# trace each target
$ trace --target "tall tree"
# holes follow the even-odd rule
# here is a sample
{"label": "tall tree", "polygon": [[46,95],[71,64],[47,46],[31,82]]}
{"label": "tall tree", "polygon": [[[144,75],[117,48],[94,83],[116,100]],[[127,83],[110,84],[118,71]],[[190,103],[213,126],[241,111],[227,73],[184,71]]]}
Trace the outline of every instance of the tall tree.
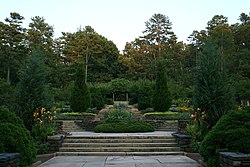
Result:
{"label": "tall tree", "polygon": [[[119,52],[117,48],[113,42],[109,40],[95,32],[93,28],[87,25],[84,29],[80,29],[74,33],[63,33],[63,37],[60,39],[62,44],[61,43],[63,53],[62,56],[63,60],[70,64],[73,64],[79,61],[84,60],[85,70],[85,83],[88,80],[95,82],[107,78],[108,81],[112,79],[116,75],[114,72],[117,67],[116,63],[117,63]],[[103,74],[106,77],[102,77]]]}
{"label": "tall tree", "polygon": [[85,72],[84,74],[83,64],[79,63],[77,66],[75,80],[74,86],[71,94],[70,105],[74,112],[84,112],[89,108],[91,103],[90,94],[89,90],[84,80],[85,77],[84,76]]}
{"label": "tall tree", "polygon": [[230,69],[234,77],[234,81],[236,94],[238,102],[242,105],[246,105],[247,101],[249,101],[250,97],[249,87],[250,83],[250,37],[249,39],[250,33],[250,16],[244,13],[241,13],[239,20],[242,22],[239,24],[235,24],[231,26],[233,33],[236,50],[235,54],[232,60],[230,61],[234,64],[230,67]]}
{"label": "tall tree", "polygon": [[10,13],[10,18],[5,18],[6,24],[0,21],[0,35],[1,39],[0,46],[1,50],[0,51],[0,66],[1,70],[6,76],[7,81],[9,82],[11,81],[16,83],[18,79],[17,78],[17,72],[24,59],[27,52],[26,44],[25,29],[21,26],[22,22],[24,19],[24,17],[17,13],[13,12],[14,13]]}
{"label": "tall tree", "polygon": [[[168,55],[165,53],[168,53],[176,43],[177,38],[172,30],[172,24],[169,19],[169,18],[162,14],[155,14],[145,23],[146,29],[143,31],[144,35],[136,39],[130,43],[127,43],[125,47],[124,54],[125,55],[124,59],[127,67],[132,70],[135,66],[136,70],[131,72],[138,74],[140,78],[147,78],[153,80],[155,79],[156,63],[157,58],[162,55]],[[132,67],[132,68],[127,65],[131,63]]]}
{"label": "tall tree", "polygon": [[160,60],[158,60],[157,64],[157,68],[156,79],[155,88],[153,98],[153,104],[154,110],[160,112],[164,112],[168,110],[171,105],[171,97],[170,93],[168,89],[168,86],[166,72],[164,61]]}
{"label": "tall tree", "polygon": [[31,46],[32,47],[40,45],[45,49],[47,50],[51,50],[53,43],[53,38],[54,31],[53,27],[46,23],[44,18],[43,17],[35,16],[36,17],[32,17],[31,20],[32,21],[29,25],[30,28],[28,30],[28,36],[29,42]]}
{"label": "tall tree", "polygon": [[156,53],[152,54],[154,55],[154,59],[156,59],[156,56],[160,55],[164,47],[164,45],[170,45],[176,42],[176,37],[173,31],[172,30],[172,24],[169,19],[169,18],[164,15],[160,14],[155,14],[148,20],[150,21],[145,22],[146,29],[142,32],[145,34],[144,37],[142,37],[146,42],[152,45],[157,47]]}
{"label": "tall tree", "polygon": [[19,105],[19,109],[17,114],[22,118],[24,122],[26,127],[30,130],[34,122],[33,121],[33,113],[37,108],[42,107],[47,107],[48,104],[50,100],[46,90],[46,82],[47,82],[46,78],[48,74],[48,72],[45,63],[45,52],[41,49],[38,48],[33,50],[27,59],[25,63],[22,67],[20,71],[19,76],[20,82],[18,83],[17,92],[17,104]]}
{"label": "tall tree", "polygon": [[221,116],[225,114],[232,106],[232,96],[227,76],[224,70],[221,69],[221,64],[222,60],[220,55],[220,51],[210,38],[206,43],[202,49],[202,51],[199,55],[197,62],[197,66],[195,80],[194,103],[195,109],[199,108],[201,112],[206,112],[206,120],[208,128],[210,129],[214,126]]}
{"label": "tall tree", "polygon": [[228,22],[228,18],[222,15],[216,15],[209,21],[208,21],[207,25],[209,26],[205,27],[209,30],[213,30],[214,28],[222,25],[226,25],[224,24],[228,25],[227,22]]}

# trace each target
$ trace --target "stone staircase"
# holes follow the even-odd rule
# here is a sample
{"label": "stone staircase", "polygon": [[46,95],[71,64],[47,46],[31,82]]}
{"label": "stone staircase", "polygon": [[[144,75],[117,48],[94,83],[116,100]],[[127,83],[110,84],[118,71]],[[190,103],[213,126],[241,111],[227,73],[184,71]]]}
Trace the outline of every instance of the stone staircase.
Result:
{"label": "stone staircase", "polygon": [[167,135],[151,135],[146,133],[134,134],[105,134],[97,135],[99,134],[89,135],[81,135],[72,133],[72,135],[66,137],[63,142],[62,146],[57,154],[59,156],[115,156],[138,155],[142,156],[149,155],[183,155],[183,153],[177,145],[174,138],[171,134]]}
{"label": "stone staircase", "polygon": [[71,120],[66,120],[68,121],[63,121],[62,126],[62,130],[65,132],[80,132],[84,131],[81,127],[76,124],[75,121]]}
{"label": "stone staircase", "polygon": [[172,132],[170,131],[174,132],[178,131],[178,120],[166,120],[162,123],[163,124],[155,128],[156,131],[168,131]]}

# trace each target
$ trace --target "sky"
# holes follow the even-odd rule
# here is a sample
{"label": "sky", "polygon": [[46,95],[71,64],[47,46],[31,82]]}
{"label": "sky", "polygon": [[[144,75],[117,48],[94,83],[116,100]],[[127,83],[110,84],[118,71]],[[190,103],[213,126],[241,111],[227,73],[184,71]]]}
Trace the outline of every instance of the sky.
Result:
{"label": "sky", "polygon": [[91,26],[97,33],[102,35],[114,42],[120,51],[120,53],[124,49],[126,42],[131,42],[136,38],[143,35],[142,31],[145,31],[145,22],[149,20],[153,15],[159,13],[169,17],[169,18],[172,23],[172,29],[177,36],[179,41],[187,42],[188,36],[195,30],[199,31],[203,29],[207,26],[207,22],[215,15],[223,15],[227,17],[230,25],[240,21],[238,19],[240,14],[244,12],[248,14],[250,11],[250,0],[0,0],[0,21],[4,22],[5,17],[9,17],[10,12],[16,12],[25,17],[23,27],[28,28],[28,24],[32,21],[30,19],[35,16],[44,17],[45,21],[46,22],[54,27],[54,37],[57,38],[61,36],[61,32],[76,32],[79,27]]}

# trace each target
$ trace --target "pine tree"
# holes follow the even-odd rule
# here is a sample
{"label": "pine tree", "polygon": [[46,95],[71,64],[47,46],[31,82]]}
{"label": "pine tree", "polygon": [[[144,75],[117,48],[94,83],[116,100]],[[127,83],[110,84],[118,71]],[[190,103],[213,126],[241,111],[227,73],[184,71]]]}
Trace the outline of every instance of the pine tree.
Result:
{"label": "pine tree", "polygon": [[161,60],[157,62],[156,80],[154,93],[153,98],[153,106],[155,111],[160,112],[164,112],[168,110],[171,105],[171,100],[170,93],[168,89],[167,79],[165,65],[164,67],[164,62]]}
{"label": "pine tree", "polygon": [[26,127],[30,130],[33,124],[33,113],[37,108],[42,107],[46,107],[50,100],[48,94],[46,90],[46,85],[47,81],[46,78],[48,74],[48,70],[45,64],[45,52],[41,49],[35,48],[37,49],[32,50],[31,55],[28,56],[28,58],[25,63],[22,67],[19,73],[19,77],[20,81],[17,87],[17,103],[19,107],[18,108],[17,114],[22,118]]}
{"label": "pine tree", "polygon": [[71,95],[70,105],[73,111],[76,112],[85,112],[90,106],[90,101],[91,99],[89,90],[84,80],[85,78],[84,65],[81,63],[80,62],[77,66],[76,76],[74,86]]}
{"label": "pine tree", "polygon": [[[222,63],[222,57],[221,59],[220,50],[216,46],[210,38],[206,43],[201,52],[198,58],[197,63],[197,68],[195,81],[194,100],[194,107],[202,112],[206,114],[205,120],[209,130],[214,126],[221,116],[225,114],[232,106],[232,94],[230,88],[229,80],[226,74],[226,69],[221,66],[225,63]],[[200,115],[202,113],[197,113]]]}

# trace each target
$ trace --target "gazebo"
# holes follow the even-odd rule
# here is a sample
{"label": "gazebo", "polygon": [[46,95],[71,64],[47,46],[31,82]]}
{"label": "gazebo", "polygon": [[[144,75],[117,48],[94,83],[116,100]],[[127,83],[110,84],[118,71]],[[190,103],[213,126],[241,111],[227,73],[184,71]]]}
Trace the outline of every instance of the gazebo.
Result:
{"label": "gazebo", "polygon": [[115,102],[119,101],[120,102],[128,102],[129,100],[129,96],[128,92],[129,84],[130,84],[129,80],[123,79],[117,78],[119,79],[115,79],[111,81],[111,89],[113,96],[113,101]]}

